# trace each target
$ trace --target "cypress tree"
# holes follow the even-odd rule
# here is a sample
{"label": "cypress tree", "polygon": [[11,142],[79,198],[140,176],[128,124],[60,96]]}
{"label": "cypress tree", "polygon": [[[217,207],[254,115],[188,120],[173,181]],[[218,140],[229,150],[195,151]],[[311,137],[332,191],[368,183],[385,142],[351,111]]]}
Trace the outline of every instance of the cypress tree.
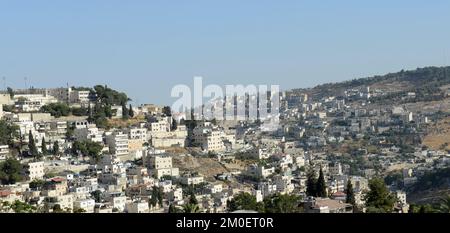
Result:
{"label": "cypress tree", "polygon": [[88,118],[88,122],[92,122],[92,110],[91,105],[89,102],[87,113]]}
{"label": "cypress tree", "polygon": [[34,137],[30,129],[29,134],[29,143],[28,141],[29,153],[30,155],[36,158],[39,158],[39,154],[35,143]]}
{"label": "cypress tree", "polygon": [[42,153],[43,155],[47,155],[48,153],[47,145],[46,144],[45,137],[43,137],[42,140],[41,147]]}
{"label": "cypress tree", "polygon": [[125,120],[129,119],[129,112],[125,104],[123,104],[122,107],[122,118]]}
{"label": "cypress tree", "polygon": [[174,119],[172,119],[172,123],[171,130],[173,131],[177,129],[178,125],[177,121]]}
{"label": "cypress tree", "polygon": [[317,182],[316,195],[319,197],[327,197],[326,183],[325,182],[324,175],[322,169],[323,168],[320,168],[318,181]]}
{"label": "cypress tree", "polygon": [[316,185],[317,181],[315,173],[313,169],[310,169],[307,175],[306,194],[309,196],[316,196],[317,192],[316,191]]}
{"label": "cypress tree", "polygon": [[129,113],[129,117],[133,118],[134,117],[134,113],[131,103],[129,106],[129,111],[128,109]]}
{"label": "cypress tree", "polygon": [[58,155],[59,153],[59,145],[58,141],[55,141],[53,145],[53,153],[54,155]]}
{"label": "cypress tree", "polygon": [[355,202],[355,197],[352,182],[351,184],[350,178],[347,183],[346,192],[346,203],[348,203],[354,205],[355,205],[356,201]]}

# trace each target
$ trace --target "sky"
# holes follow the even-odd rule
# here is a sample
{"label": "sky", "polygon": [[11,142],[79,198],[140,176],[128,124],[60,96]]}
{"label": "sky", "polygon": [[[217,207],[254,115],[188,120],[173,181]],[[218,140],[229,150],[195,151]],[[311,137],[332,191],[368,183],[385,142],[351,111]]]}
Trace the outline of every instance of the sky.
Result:
{"label": "sky", "polygon": [[280,85],[281,89],[304,88],[327,82],[336,82],[420,67],[448,65],[450,53],[450,1],[444,0],[379,0],[375,1],[343,0],[302,1],[296,0],[271,1],[267,0],[133,0],[129,1],[117,0],[0,0],[0,77],[4,77],[1,87],[23,88],[27,86],[40,87],[89,86],[101,84],[126,92],[136,104],[150,103],[171,105],[176,99],[170,97],[171,88],[178,84],[193,85],[193,76],[202,76],[205,84],[232,85]]}

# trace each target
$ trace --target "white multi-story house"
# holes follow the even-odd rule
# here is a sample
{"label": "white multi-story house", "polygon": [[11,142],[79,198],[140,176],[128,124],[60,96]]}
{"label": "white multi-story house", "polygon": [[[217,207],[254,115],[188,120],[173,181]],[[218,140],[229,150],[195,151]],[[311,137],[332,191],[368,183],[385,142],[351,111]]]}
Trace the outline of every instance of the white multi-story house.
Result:
{"label": "white multi-story house", "polygon": [[158,155],[149,155],[145,157],[144,163],[150,170],[152,174],[156,176],[156,178],[160,179],[161,177],[166,176],[178,177],[179,175],[179,169],[177,168],[173,168],[172,163],[172,157],[171,157],[167,155],[162,154]]}
{"label": "white multi-story house", "polygon": [[146,142],[148,141],[147,136],[148,130],[145,128],[130,128],[132,129],[127,129],[127,131],[129,139],[134,140],[141,140],[142,142]]}
{"label": "white multi-story house", "polygon": [[111,204],[112,208],[117,210],[119,212],[124,212],[126,207],[127,197],[121,192],[110,192],[106,194],[105,201],[109,202]]}
{"label": "white multi-story house", "polygon": [[168,194],[168,197],[169,201],[176,202],[183,200],[183,195],[182,188],[176,188],[172,189]]}
{"label": "white multi-story house", "polygon": [[138,201],[140,202],[136,202],[126,203],[126,212],[129,213],[148,213],[149,211],[149,206],[148,202],[142,201]]}
{"label": "white multi-story house", "polygon": [[87,212],[85,213],[92,213],[94,212],[95,202],[93,199],[81,199],[83,200],[78,200],[74,201],[73,206],[74,210],[81,209],[85,211]]}
{"label": "white multi-story house", "polygon": [[275,172],[275,168],[274,167],[266,168],[264,166],[260,166],[256,164],[251,164],[247,169],[247,174],[254,177],[261,178],[266,178]]}
{"label": "white multi-story house", "polygon": [[45,95],[41,94],[17,94],[13,97],[16,101],[16,107],[24,112],[31,112],[38,111],[45,105],[58,102],[58,100],[52,96]]}
{"label": "white multi-story house", "polygon": [[45,201],[50,209],[53,209],[57,204],[60,208],[60,209],[64,210],[68,209],[69,210],[73,210],[73,198],[71,194],[66,194],[68,195],[53,196],[49,196],[45,198]]}
{"label": "white multi-story house", "polygon": [[277,189],[277,185],[272,183],[273,182],[260,182],[258,185],[258,189],[256,190],[260,190],[263,197],[266,197],[271,195],[275,193],[276,193]]}
{"label": "white multi-story house", "polygon": [[110,153],[117,155],[128,155],[129,152],[128,147],[128,135],[121,132],[116,131],[106,136],[106,141],[109,147],[110,151]]}
{"label": "white multi-story house", "polygon": [[278,175],[273,178],[275,184],[279,193],[286,194],[292,193],[294,189],[294,185],[292,182],[292,176],[284,176]]}
{"label": "white multi-story house", "polygon": [[336,163],[332,164],[332,166],[329,166],[329,172],[331,176],[338,176],[343,175],[342,166],[340,163]]}
{"label": "white multi-story house", "polygon": [[211,184],[207,185],[206,189],[209,194],[213,194],[222,192],[223,189],[222,184]]}
{"label": "white multi-story house", "polygon": [[227,134],[223,129],[213,125],[209,122],[204,122],[196,127],[193,131],[193,136],[192,134],[194,144],[195,144],[202,148],[202,150],[209,152],[209,151],[220,152],[225,151],[227,147],[226,146],[227,141],[232,147],[236,143],[236,139],[234,134]]}
{"label": "white multi-story house", "polygon": [[97,128],[95,124],[88,124],[86,125],[80,125],[74,129],[74,137],[78,140],[90,140],[94,142],[102,143],[103,141],[103,133],[105,132]]}
{"label": "white multi-story house", "polygon": [[170,132],[171,126],[171,120],[168,118],[158,118],[160,119],[155,119],[151,122],[149,124],[149,129],[151,133],[166,132]]}
{"label": "white multi-story house", "polygon": [[74,90],[70,88],[69,89],[69,103],[74,104],[88,104],[90,101],[91,94],[89,90]]}
{"label": "white multi-story house", "polygon": [[44,168],[44,162],[30,162],[32,163],[28,163],[25,167],[26,172],[25,172],[28,179],[28,180],[43,179],[44,175],[45,175]]}
{"label": "white multi-story house", "polygon": [[270,157],[270,154],[267,149],[258,147],[254,147],[244,152],[244,156],[249,158],[261,160],[259,159],[266,159]]}
{"label": "white multi-story house", "polygon": [[202,176],[195,176],[187,175],[179,178],[180,182],[181,183],[185,185],[194,185],[199,184],[204,182],[204,177]]}

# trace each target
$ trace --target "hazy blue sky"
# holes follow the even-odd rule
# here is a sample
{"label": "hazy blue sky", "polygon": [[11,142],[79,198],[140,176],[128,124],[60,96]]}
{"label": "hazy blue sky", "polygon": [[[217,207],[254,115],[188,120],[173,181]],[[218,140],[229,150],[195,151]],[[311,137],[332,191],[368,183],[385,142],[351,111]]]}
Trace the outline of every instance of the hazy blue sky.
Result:
{"label": "hazy blue sky", "polygon": [[105,84],[126,92],[139,103],[149,102],[171,104],[170,91],[175,84],[192,84],[192,76],[203,76],[208,83],[227,84],[280,84],[281,88],[308,87],[325,82],[337,81],[432,65],[440,66],[445,64],[450,48],[450,1],[445,0],[421,1],[417,0],[335,1],[304,1],[224,0],[220,1],[204,0],[157,1],[153,0],[78,0],[74,1],[62,0],[0,0],[0,77],[6,77],[6,85],[16,88],[24,88],[24,77],[28,77],[28,83],[36,87],[55,87],[67,85],[86,86]]}

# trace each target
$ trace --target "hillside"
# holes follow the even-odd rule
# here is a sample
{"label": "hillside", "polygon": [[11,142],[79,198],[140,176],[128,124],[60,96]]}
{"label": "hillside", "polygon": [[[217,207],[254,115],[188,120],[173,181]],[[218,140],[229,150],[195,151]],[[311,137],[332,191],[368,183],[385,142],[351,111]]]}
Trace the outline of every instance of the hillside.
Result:
{"label": "hillside", "polygon": [[339,96],[343,95],[345,90],[352,89],[362,89],[370,86],[372,90],[377,89],[394,96],[389,96],[389,98],[394,98],[396,94],[411,91],[417,92],[419,96],[422,95],[424,96],[428,94],[439,94],[444,91],[438,87],[450,84],[450,67],[426,67],[408,71],[403,70],[399,72],[365,78],[353,79],[353,80],[336,83],[327,83],[308,89],[294,89],[293,92],[307,93],[312,99],[318,99],[324,96]]}

